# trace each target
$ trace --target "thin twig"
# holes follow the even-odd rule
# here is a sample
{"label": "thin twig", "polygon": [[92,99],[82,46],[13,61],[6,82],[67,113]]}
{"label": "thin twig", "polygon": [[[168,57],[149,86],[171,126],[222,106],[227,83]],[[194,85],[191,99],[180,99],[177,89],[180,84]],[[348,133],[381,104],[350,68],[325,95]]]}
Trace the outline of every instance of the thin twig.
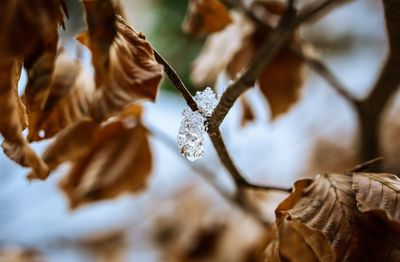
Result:
{"label": "thin twig", "polygon": [[221,135],[221,133],[218,128],[215,132],[213,132],[209,133],[210,138],[214,146],[221,161],[224,165],[225,167],[228,171],[238,187],[240,186],[247,185],[248,183],[246,179],[244,178],[236,167],[226,148],[225,144]]}
{"label": "thin twig", "polygon": [[[323,61],[316,56],[311,54],[300,48],[294,45],[290,46],[292,52],[293,52],[298,56],[312,69],[316,72],[328,82],[333,88],[355,108],[359,108],[359,103],[358,99],[354,97],[340,81],[327,66]],[[305,42],[303,46],[306,44]]]}
{"label": "thin twig", "polygon": [[266,186],[250,183],[249,183],[245,186],[248,188],[260,190],[274,191],[278,191],[283,192],[290,193],[292,192],[292,188],[284,188],[276,186]]}
{"label": "thin twig", "polygon": [[252,87],[264,68],[269,64],[278,52],[293,34],[297,27],[301,24],[314,18],[326,12],[338,4],[344,3],[349,0],[327,0],[307,5],[297,17],[293,8],[288,8],[282,17],[278,25],[268,36],[256,53],[253,59],[243,74],[233,83],[228,87],[222,96],[219,103],[210,119],[210,129],[215,131],[221,124],[232,106],[239,96],[251,87]]}
{"label": "thin twig", "polygon": [[[266,65],[268,65],[283,46],[290,38],[295,30],[300,24],[294,8],[294,1],[290,1],[288,7],[277,26],[268,36],[256,53],[253,59],[243,74],[232,84],[226,89],[212,115],[209,119],[208,133],[210,137],[222,163],[229,172],[236,183],[238,187],[250,184],[240,173],[236,167],[227,150],[219,130],[219,127],[229,111],[239,96],[249,88],[253,86],[256,80],[262,72]],[[331,3],[319,6],[313,6],[314,8],[307,9],[307,12],[303,13],[304,17],[300,17],[303,22],[316,16],[327,9],[332,7]]]}
{"label": "thin twig", "polygon": [[302,9],[299,13],[296,19],[296,24],[299,25],[307,22],[319,16],[321,16],[325,14],[338,5],[343,4],[343,3],[353,1],[351,0],[323,0],[319,1],[315,1],[310,4],[309,4]]}
{"label": "thin twig", "polygon": [[[244,186],[254,188],[255,186],[251,184],[243,177],[235,166],[226,149],[226,147],[218,129],[218,131],[210,137],[214,145],[217,150],[218,155],[221,159],[221,163],[228,163],[229,169],[228,169],[237,186]],[[168,77],[177,89],[181,92],[185,99],[187,103],[191,108],[192,110],[197,111],[198,109],[197,104],[185,86],[185,85],[171,65],[155,50],[153,49],[157,62],[164,65],[164,69]],[[287,192],[286,188],[271,187],[271,191],[272,190],[277,190]],[[269,189],[270,187],[266,186],[256,186],[259,188]],[[192,104],[192,106],[189,105]]]}
{"label": "thin twig", "polygon": [[[269,225],[267,221],[265,221],[259,213],[253,208],[247,205],[244,201],[240,201],[240,199],[234,198],[227,191],[223,189],[214,182],[211,178],[213,176],[211,171],[204,167],[200,167],[191,163],[187,161],[183,162],[195,173],[203,179],[223,197],[227,202],[231,204],[231,206],[235,207],[244,212],[250,216],[258,222],[265,227]],[[176,149],[176,145],[173,139],[172,139],[160,129],[154,126],[148,126],[149,130],[148,130],[151,135],[159,141],[163,143],[168,149],[175,153],[179,153]],[[179,155],[182,160],[183,158]]]}
{"label": "thin twig", "polygon": [[351,173],[364,171],[369,168],[380,162],[384,159],[383,157],[380,157],[373,159],[360,164],[350,169],[345,171],[345,173]]}
{"label": "thin twig", "polygon": [[[217,106],[212,115],[208,120],[208,133],[211,139],[221,161],[232,177],[238,188],[245,187],[260,188],[269,189],[269,187],[263,187],[254,185],[248,182],[236,167],[227,150],[219,129],[220,125],[238,97],[249,88],[253,85],[265,67],[275,56],[280,49],[289,39],[292,35],[294,31],[300,24],[299,19],[303,19],[303,22],[314,17],[329,7],[330,3],[318,7],[317,5],[310,9],[301,16],[297,17],[294,7],[294,1],[291,0],[277,27],[271,32],[260,48],[244,73],[233,84],[229,86],[223,94]],[[164,65],[167,75],[181,93],[192,110],[197,111],[197,105],[185,86],[171,66],[155,51],[155,55],[158,62]],[[272,188],[274,189],[288,192],[287,189]],[[329,1],[321,1],[324,2],[331,2]]]}
{"label": "thin twig", "polygon": [[154,49],[153,50],[156,61],[164,66],[164,70],[170,80],[180,93],[181,93],[187,104],[193,111],[198,111],[199,109],[191,94],[188,90],[185,85],[171,65]]}
{"label": "thin twig", "polygon": [[209,134],[214,146],[216,149],[221,161],[225,166],[230,173],[235,182],[238,187],[257,189],[264,190],[268,190],[286,192],[291,193],[291,188],[286,188],[271,186],[253,184],[243,177],[235,165],[227,150],[220,131],[218,129],[216,132]]}
{"label": "thin twig", "polygon": [[383,5],[384,9],[387,35],[389,46],[389,51],[383,67],[369,95],[361,103],[361,111],[359,112],[360,134],[360,143],[361,161],[365,161],[373,158],[379,155],[380,126],[382,118],[381,116],[388,102],[400,85],[400,76],[399,72],[400,64],[400,0],[383,0]]}
{"label": "thin twig", "polygon": [[[329,69],[323,62],[322,60],[316,57],[309,54],[302,49],[294,45],[290,45],[290,50],[299,56],[299,57],[303,59],[306,64],[317,73],[321,75],[337,92],[341,95],[353,106],[358,110],[359,106],[359,101],[352,94],[347,91],[348,90]],[[267,33],[271,31],[272,27],[267,24],[248,9],[244,7],[241,1],[235,6],[231,0],[223,0],[222,2],[229,7],[236,7],[243,11],[246,15],[249,18],[255,23],[257,27]],[[312,10],[320,9],[315,7],[307,7],[308,13]],[[306,41],[302,40],[302,46],[309,45]],[[324,1],[324,4],[318,3],[319,7],[327,4]],[[305,16],[306,11],[303,11],[303,16]],[[289,4],[293,5],[293,2],[289,3]]]}

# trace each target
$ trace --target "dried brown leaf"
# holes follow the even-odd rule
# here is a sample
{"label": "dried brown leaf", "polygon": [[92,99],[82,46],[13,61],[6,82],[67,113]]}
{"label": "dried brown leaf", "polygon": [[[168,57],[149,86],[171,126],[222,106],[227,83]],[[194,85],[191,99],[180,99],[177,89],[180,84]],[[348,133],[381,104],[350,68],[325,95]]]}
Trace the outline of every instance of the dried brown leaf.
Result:
{"label": "dried brown leaf", "polygon": [[63,12],[66,13],[66,7],[63,0],[38,0],[34,1],[14,0],[2,0],[0,3],[0,16],[2,20],[0,24],[0,56],[3,60],[8,57],[24,57],[40,50],[49,39],[54,39],[57,35],[57,28],[59,24],[63,22]]}
{"label": "dried brown leaf", "polygon": [[193,68],[191,74],[191,78],[194,83],[198,85],[214,85],[217,79],[218,75],[226,69],[230,61],[236,61],[233,57],[237,52],[243,48],[243,43],[248,36],[252,34],[254,30],[253,26],[247,18],[242,14],[232,12],[231,17],[232,15],[233,22],[224,29],[223,31],[215,33],[209,36],[200,54],[193,63]]}
{"label": "dried brown leaf", "polygon": [[65,54],[60,54],[57,58],[54,71],[49,88],[49,92],[47,100],[42,110],[34,111],[29,113],[30,121],[29,132],[28,137],[30,141],[35,141],[52,137],[60,131],[86,116],[89,116],[91,104],[93,99],[94,91],[94,86],[93,81],[89,74],[84,71],[79,62],[71,59]]}
{"label": "dried brown leaf", "polygon": [[262,92],[268,101],[271,112],[272,119],[274,119],[278,116],[286,112],[296,103],[299,98],[301,88],[303,84],[303,63],[301,59],[291,52],[288,48],[284,48],[264,70],[259,79],[259,85]]}
{"label": "dried brown leaf", "polygon": [[380,174],[370,173],[355,173],[353,176],[353,188],[356,194],[357,204],[358,209],[362,212],[378,212],[383,211],[386,217],[397,226],[397,230],[400,231],[400,203],[399,199],[400,191],[400,180],[396,175],[379,173]]}
{"label": "dried brown leaf", "polygon": [[40,178],[41,177],[47,176],[48,170],[47,166],[43,162],[30,147],[26,140],[22,137],[21,133],[26,124],[25,109],[18,96],[17,91],[17,81],[19,77],[18,73],[20,64],[17,60],[11,59],[6,59],[0,63],[0,111],[2,112],[3,116],[0,121],[0,132],[4,138],[2,146],[5,154],[17,163],[26,167],[32,167]]}
{"label": "dried brown leaf", "polygon": [[[82,119],[82,120],[65,129],[58,134],[55,139],[48,147],[45,151],[42,157],[46,164],[48,165],[50,172],[54,170],[61,164],[67,162],[74,162],[78,160],[82,157],[86,155],[90,149],[92,143],[93,137],[98,131],[100,129],[100,125],[94,122],[90,119]],[[29,178],[35,178],[36,174],[33,172],[27,176]]]}
{"label": "dried brown leaf", "polygon": [[58,35],[54,35],[51,39],[47,39],[38,50],[26,57],[25,58],[25,64],[28,75],[28,81],[24,95],[24,101],[27,107],[29,120],[31,118],[31,114],[35,114],[41,111],[46,104],[50,91],[51,83],[55,66],[55,63],[57,55]]}
{"label": "dried brown leaf", "polygon": [[283,221],[282,225],[281,225],[279,231],[276,227],[273,229],[275,236],[268,245],[265,251],[266,261],[280,262],[281,260],[285,261],[298,262],[306,261],[310,262],[315,261],[319,261],[313,251],[308,244],[304,241],[302,237],[298,232],[288,225],[288,221]]}
{"label": "dried brown leaf", "polygon": [[222,224],[216,224],[209,227],[197,229],[199,230],[196,233],[191,242],[192,242],[188,249],[184,255],[183,261],[193,261],[202,259],[206,259],[212,257],[216,251],[218,244],[221,239],[223,234],[226,229],[226,225]]}
{"label": "dried brown leaf", "polygon": [[255,120],[255,116],[253,111],[246,97],[242,96],[241,100],[242,110],[241,126],[243,127],[244,126],[249,122],[251,122]]}
{"label": "dried brown leaf", "polygon": [[33,248],[25,247],[17,247],[11,246],[9,247],[0,247],[0,261],[9,262],[41,262],[46,261],[45,257],[37,250]]}
{"label": "dried brown leaf", "polygon": [[[104,72],[104,81],[98,88],[94,103],[92,109],[93,117],[97,120],[104,120],[120,111],[126,105],[139,99],[146,98],[154,101],[163,75],[163,67],[155,61],[153,50],[149,42],[145,40],[143,35],[137,32],[129,26],[121,17],[116,17],[116,24],[117,33],[109,50],[109,64],[106,72]],[[85,39],[85,37],[81,36],[77,39]],[[89,42],[93,41],[89,36]]]}
{"label": "dried brown leaf", "polygon": [[184,21],[182,27],[185,32],[193,34],[198,36],[213,33],[219,31],[223,29],[232,22],[229,12],[219,0],[190,0],[188,6],[187,13]]}
{"label": "dried brown leaf", "polygon": [[356,196],[352,188],[352,175],[326,174],[318,176],[315,180],[306,179],[296,182],[294,192],[277,207],[276,212],[278,228],[280,227],[285,219],[289,222],[289,225],[299,233],[307,244],[312,248],[319,260],[324,261],[376,261],[380,260],[389,261],[398,261],[400,257],[400,234],[383,220],[365,213],[360,212],[357,208]]}
{"label": "dried brown leaf", "polygon": [[[125,192],[135,192],[144,188],[151,171],[152,161],[147,129],[140,122],[137,115],[133,115],[140,110],[133,109],[132,111],[129,106],[123,115],[124,119],[118,118],[104,125],[93,135],[93,139],[88,150],[84,154],[74,161],[72,169],[61,183],[61,188],[65,192],[69,199],[71,208],[75,208],[81,204],[95,201],[103,199],[113,198]],[[125,113],[127,112],[133,112],[133,114]]]}
{"label": "dried brown leaf", "polygon": [[[284,47],[277,55],[264,69],[258,80],[260,88],[264,96],[267,100],[269,104],[272,119],[288,111],[292,105],[296,103],[299,98],[301,88],[303,85],[303,64],[302,60],[290,51],[288,47]],[[255,32],[244,40],[242,48],[236,53],[227,67],[227,71],[233,80],[241,72],[253,58],[256,51],[265,36],[260,34],[259,32]]]}
{"label": "dried brown leaf", "polygon": [[0,36],[0,52],[2,57],[7,56],[18,57],[23,58],[24,64],[28,72],[28,83],[25,92],[25,103],[28,109],[28,117],[31,112],[38,112],[43,108],[46,102],[57,53],[58,35],[58,25],[63,22],[63,10],[66,14],[66,7],[63,0],[57,0],[47,1],[43,0],[35,1],[19,1],[2,1],[3,7],[0,7],[1,12],[5,12],[1,16],[5,22],[1,24],[2,28]]}
{"label": "dried brown leaf", "polygon": [[95,78],[96,86],[99,86],[103,83],[105,75],[109,65],[109,50],[117,33],[115,23],[116,17],[113,4],[111,0],[82,0],[85,8],[86,18],[88,29],[88,46],[92,52],[92,60],[95,70]]}

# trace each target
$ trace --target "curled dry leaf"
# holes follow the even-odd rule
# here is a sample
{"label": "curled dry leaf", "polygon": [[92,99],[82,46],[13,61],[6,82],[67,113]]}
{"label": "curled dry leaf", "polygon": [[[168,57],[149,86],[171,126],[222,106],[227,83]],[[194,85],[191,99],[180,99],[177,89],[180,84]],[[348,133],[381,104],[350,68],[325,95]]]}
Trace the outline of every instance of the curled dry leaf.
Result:
{"label": "curled dry leaf", "polygon": [[[81,120],[69,127],[61,131],[56,137],[54,141],[48,147],[45,151],[42,157],[45,162],[49,168],[50,172],[54,170],[61,164],[65,162],[73,162],[78,160],[86,154],[89,150],[92,143],[93,138],[100,128],[100,125],[87,118]],[[31,179],[37,176],[33,170],[27,177]]]}
{"label": "curled dry leaf", "polygon": [[86,18],[88,29],[89,40],[88,45],[92,53],[92,60],[95,70],[96,85],[100,86],[104,81],[103,77],[108,69],[109,63],[109,49],[113,42],[116,35],[115,16],[114,8],[111,0],[82,0],[85,8]]}
{"label": "curled dry leaf", "polygon": [[4,247],[0,247],[0,261],[13,262],[40,262],[47,261],[47,259],[37,250],[33,248],[26,247],[8,246]]}
{"label": "curled dry leaf", "polygon": [[246,37],[252,34],[254,30],[253,26],[247,18],[241,13],[232,12],[231,15],[233,22],[222,31],[209,36],[200,54],[194,62],[191,74],[192,81],[197,85],[209,85],[213,86],[216,81],[219,74],[223,72],[235,55],[242,47],[242,43]]}
{"label": "curled dry leaf", "polygon": [[272,119],[274,119],[278,116],[288,111],[299,99],[301,88],[303,85],[303,63],[301,59],[291,52],[288,48],[284,48],[264,70],[259,79],[259,86],[269,104]]}
{"label": "curled dry leaf", "polygon": [[[124,192],[136,192],[144,187],[151,170],[152,164],[152,160],[149,142],[147,137],[148,133],[146,129],[139,121],[139,116],[134,114],[141,111],[129,107],[121,117],[111,121],[100,128],[90,123],[81,123],[70,129],[70,133],[63,133],[63,139],[56,140],[60,144],[56,146],[53,145],[55,149],[63,145],[67,145],[69,154],[68,158],[72,161],[72,167],[70,171],[62,182],[61,187],[68,197],[70,202],[70,207],[75,208],[84,203],[115,197]],[[81,136],[79,131],[87,125],[91,126],[91,130],[92,140],[88,143],[83,143],[83,148],[80,148],[80,141],[86,139]],[[48,154],[47,160],[51,157],[55,159],[54,163],[61,162],[62,156],[52,156]],[[76,149],[80,154],[74,155]]]}
{"label": "curled dry leaf", "polygon": [[307,179],[296,182],[293,193],[278,206],[276,212],[278,229],[282,231],[282,226],[286,219],[290,226],[298,232],[302,238],[312,249],[317,257],[321,261],[398,261],[400,257],[400,231],[396,230],[384,219],[364,213],[357,209],[356,195],[352,188],[353,176],[340,174],[326,174],[317,177],[315,180]]}
{"label": "curled dry leaf", "polygon": [[244,96],[243,95],[241,99],[242,111],[241,125],[242,127],[244,126],[249,122],[250,122],[254,121],[255,117],[254,113],[249,103],[248,99]]}
{"label": "curled dry leaf", "polygon": [[[163,75],[163,67],[155,61],[153,50],[149,42],[145,40],[143,35],[130,27],[127,24],[121,17],[116,17],[116,24],[117,33],[109,50],[109,62],[107,70],[103,75],[104,80],[102,84],[98,87],[92,109],[93,117],[97,120],[104,120],[118,112],[126,105],[142,98],[146,98],[154,101]],[[81,40],[87,38],[81,35],[77,40]],[[89,44],[93,41],[89,36]]]}
{"label": "curled dry leaf", "polygon": [[[208,39],[199,57],[195,60],[191,76],[194,83],[199,85],[210,84],[214,84],[218,76],[222,72],[226,72],[231,79],[237,79],[243,71],[254,57],[256,52],[264,41],[268,35],[268,30],[259,30],[255,28],[251,22],[239,15],[232,13],[233,23],[227,27],[221,32],[211,35]],[[272,119],[286,112],[296,103],[299,98],[299,94],[303,85],[303,64],[302,60],[292,53],[288,47],[284,47],[263,71],[258,80],[260,89],[267,100],[269,104]],[[251,6],[254,8],[262,7],[264,22],[273,27],[283,12],[284,8],[284,1],[251,1]],[[290,41],[290,44],[298,44],[295,38]]]}
{"label": "curled dry leaf", "polygon": [[400,203],[399,199],[400,191],[400,179],[396,176],[392,174],[357,173],[353,175],[353,189],[355,190],[358,209],[362,212],[373,212],[375,213],[384,212],[386,217],[393,223],[396,225],[398,231],[400,231]]}
{"label": "curled dry leaf", "polygon": [[38,111],[33,111],[29,113],[30,121],[28,140],[35,141],[52,137],[60,131],[76,122],[84,117],[89,115],[94,92],[94,84],[91,77],[81,66],[78,61],[70,59],[66,54],[62,53],[57,58],[54,71],[49,88],[49,92],[47,100],[42,110]]}
{"label": "curled dry leaf", "polygon": [[14,10],[15,20],[12,27],[13,32],[10,38],[13,41],[12,46],[16,43],[22,43],[23,47],[18,47],[19,44],[15,45],[20,49],[20,56],[24,58],[24,64],[28,73],[28,83],[26,87],[24,97],[26,105],[28,109],[28,116],[31,120],[31,115],[41,111],[45,105],[49,94],[51,81],[57,54],[58,36],[58,25],[63,22],[63,16],[62,9],[66,14],[66,7],[63,0],[52,0],[50,1],[41,0],[37,1],[16,1],[14,8],[4,10],[12,14]]}
{"label": "curled dry leaf", "polygon": [[[272,119],[288,111],[292,105],[296,103],[299,98],[304,79],[303,74],[303,61],[287,47],[284,47],[266,67],[265,67],[258,80],[260,88],[269,105]],[[265,38],[265,34],[262,32],[255,32],[244,39],[242,47],[235,54],[230,62],[227,66],[227,71],[231,78],[234,79],[240,75],[240,73],[249,63],[253,59],[257,49],[258,49]],[[294,45],[296,43],[292,41]]]}
{"label": "curled dry leaf", "polygon": [[29,113],[33,109],[40,108],[46,99],[48,84],[53,69],[58,37],[57,27],[63,18],[62,10],[65,6],[62,0],[44,1],[15,1],[6,0],[0,2],[0,16],[2,20],[0,27],[0,54],[2,58],[1,69],[2,86],[0,91],[2,112],[5,116],[1,122],[1,132],[5,140],[2,145],[5,152],[9,157],[20,165],[32,167],[40,179],[47,176],[48,168],[29,146],[26,140],[21,136],[21,132],[27,125],[24,106],[17,95],[17,84],[20,72],[20,65],[18,65],[18,73],[14,71],[15,63],[19,64],[22,58],[28,71],[29,84],[26,89],[29,94],[26,98]]}
{"label": "curled dry leaf", "polygon": [[40,178],[47,176],[48,170],[47,166],[44,163],[35,153],[30,147],[25,139],[22,137],[21,133],[26,124],[26,116],[25,109],[18,96],[17,89],[17,82],[19,78],[20,67],[20,63],[18,60],[10,59],[5,59],[0,64],[0,111],[2,112],[3,116],[0,121],[0,132],[4,138],[2,146],[5,154],[17,163],[23,166],[32,167]]}
{"label": "curled dry leaf", "polygon": [[216,32],[223,29],[232,22],[229,12],[219,0],[189,0],[189,2],[186,16],[183,23],[182,27],[185,32],[193,34],[198,36]]}
{"label": "curled dry leaf", "polygon": [[305,261],[310,262],[315,261],[315,262],[319,261],[313,251],[308,244],[304,241],[302,237],[298,232],[288,225],[288,221],[283,221],[279,231],[275,226],[272,230],[275,237],[269,242],[267,247],[265,251],[265,262],[278,262],[283,261],[300,262]]}
{"label": "curled dry leaf", "polygon": [[63,0],[38,0],[34,1],[16,0],[2,0],[0,3],[0,15],[1,19],[0,28],[0,56],[3,60],[8,57],[24,57],[42,48],[44,43],[53,38],[57,35],[57,28],[59,23],[62,23],[63,16],[62,11],[66,14],[67,10]]}

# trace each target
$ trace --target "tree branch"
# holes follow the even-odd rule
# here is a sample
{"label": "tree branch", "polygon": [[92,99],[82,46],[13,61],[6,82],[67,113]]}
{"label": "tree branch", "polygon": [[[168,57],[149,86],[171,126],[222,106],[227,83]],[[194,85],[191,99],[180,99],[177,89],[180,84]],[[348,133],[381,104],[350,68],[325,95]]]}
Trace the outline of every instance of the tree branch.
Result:
{"label": "tree branch", "polygon": [[[243,202],[241,198],[233,197],[227,192],[210,179],[211,175],[206,175],[210,173],[209,169],[199,167],[194,165],[190,162],[184,161],[192,170],[209,184],[213,188],[229,203],[233,206],[244,212],[250,216],[259,223],[264,226],[268,226],[268,224],[263,218],[255,209],[251,207],[244,201]],[[169,137],[169,136],[159,129],[153,126],[150,126],[149,133],[155,138],[161,142],[170,149],[174,152],[178,153],[175,148],[175,144],[174,140]]]}
{"label": "tree branch", "polygon": [[360,144],[361,160],[364,161],[379,156],[379,130],[381,122],[381,115],[391,97],[398,88],[400,83],[400,9],[400,0],[383,0],[383,2],[389,47],[388,56],[379,76],[376,81],[368,97],[363,100],[361,104],[361,111],[359,112],[360,132]]}
{"label": "tree branch", "polygon": [[176,72],[168,62],[154,49],[153,50],[156,61],[164,66],[164,70],[166,74],[172,83],[181,94],[186,101],[187,105],[191,108],[192,111],[198,111],[199,109],[191,94],[188,90],[185,85]]}
{"label": "tree branch", "polygon": [[338,93],[345,99],[357,110],[359,110],[360,104],[357,98],[354,97],[340,81],[327,66],[323,61],[316,56],[308,52],[303,49],[293,45],[290,46],[292,52],[293,52],[298,56],[313,70],[317,73],[329,83],[336,91]]}
{"label": "tree branch", "polygon": [[210,137],[222,163],[229,172],[239,188],[242,186],[252,187],[252,185],[243,177],[235,166],[232,159],[228,153],[220,132],[219,127],[237,98],[249,88],[254,85],[256,80],[262,72],[266,65],[268,65],[282,47],[290,38],[293,34],[295,29],[300,25],[300,20],[303,22],[316,16],[320,13],[333,6],[332,1],[322,1],[320,5],[313,5],[303,13],[303,16],[297,16],[294,7],[294,1],[289,1],[287,10],[282,17],[278,25],[269,35],[256,53],[246,70],[237,80],[226,89],[212,115],[209,119],[208,128],[208,133]]}
{"label": "tree branch", "polygon": [[325,14],[338,5],[342,4],[346,2],[353,1],[351,0],[323,0],[319,1],[315,1],[305,7],[300,11],[296,20],[296,24],[299,25],[314,19]]}
{"label": "tree branch", "polygon": [[[223,121],[232,106],[239,96],[249,88],[252,87],[264,68],[269,64],[278,52],[294,33],[295,29],[303,23],[315,18],[320,15],[326,12],[337,5],[348,1],[350,0],[324,0],[307,6],[296,16],[292,1],[278,25],[269,35],[256,53],[254,58],[248,66],[244,73],[233,83],[228,87],[222,96],[213,114],[210,118],[209,125],[210,130],[215,131]],[[252,16],[254,20],[256,16]]]}
{"label": "tree branch", "polygon": [[[230,174],[234,180],[237,186],[248,187],[261,189],[262,188],[266,190],[270,189],[273,190],[286,192],[290,192],[290,189],[275,187],[263,186],[257,185],[257,186],[250,183],[243,177],[235,166],[232,160],[227,151],[219,130],[214,134],[210,136],[214,146],[216,149],[219,157],[224,165],[228,170]],[[164,66],[164,70],[170,80],[178,90],[182,93],[187,103],[193,111],[197,111],[198,109],[197,103],[196,103],[177,73],[172,67],[157,51],[153,49],[157,62]],[[191,107],[189,103],[193,104]]]}

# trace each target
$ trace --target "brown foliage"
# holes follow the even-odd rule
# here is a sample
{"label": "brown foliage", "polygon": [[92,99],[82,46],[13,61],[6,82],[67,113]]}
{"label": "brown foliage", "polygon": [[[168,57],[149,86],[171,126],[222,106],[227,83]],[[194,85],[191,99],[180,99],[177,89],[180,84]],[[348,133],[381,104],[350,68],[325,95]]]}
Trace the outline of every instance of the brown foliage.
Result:
{"label": "brown foliage", "polygon": [[47,176],[48,170],[44,163],[30,147],[25,138],[22,137],[21,133],[23,128],[27,126],[25,108],[18,97],[17,90],[17,82],[19,78],[19,69],[20,65],[18,61],[14,59],[10,59],[1,62],[0,67],[0,110],[4,116],[0,121],[0,131],[4,139],[2,146],[6,155],[20,165],[33,168],[39,177]]}
{"label": "brown foliage", "polygon": [[135,115],[129,115],[106,124],[93,134],[93,138],[88,147],[82,150],[83,152],[79,158],[75,158],[71,171],[67,175],[61,184],[61,188],[68,195],[70,202],[70,207],[74,208],[84,203],[115,197],[124,192],[135,192],[142,189],[145,186],[152,167],[152,160],[149,142],[147,136],[147,131],[143,125],[139,122],[139,116]]}
{"label": "brown foliage", "polygon": [[41,107],[46,98],[47,83],[53,69],[58,37],[57,28],[62,21],[62,7],[66,12],[65,5],[59,0],[53,1],[1,1],[0,6],[0,14],[2,18],[0,38],[0,53],[2,60],[0,64],[1,70],[1,87],[0,91],[1,111],[7,117],[3,117],[0,126],[0,131],[4,138],[3,147],[4,151],[9,157],[20,165],[32,167],[40,177],[47,176],[48,171],[46,166],[30,147],[20,133],[27,125],[25,108],[17,94],[17,85],[21,69],[21,59],[29,71],[29,77],[40,74],[39,82],[29,83],[26,92],[33,95],[27,98],[28,113],[32,108]]}
{"label": "brown foliage", "polygon": [[[28,178],[45,179],[49,173],[49,169],[42,159],[38,157],[21,134],[23,129],[29,125],[28,141],[35,141],[52,137],[61,131],[65,131],[56,140],[45,153],[44,158],[50,165],[50,171],[64,161],[76,160],[90,140],[83,136],[74,137],[74,133],[83,128],[93,127],[90,118],[94,119],[99,123],[118,113],[128,104],[142,98],[154,100],[163,74],[162,66],[156,63],[151,45],[145,40],[143,35],[130,28],[122,18],[115,16],[111,1],[84,1],[88,24],[88,35],[82,35],[81,40],[86,42],[92,52],[93,62],[95,68],[97,89],[95,90],[93,81],[81,67],[78,61],[71,60],[64,54],[57,54],[58,34],[57,29],[62,17],[63,1],[40,2],[16,2],[4,1],[2,11],[8,9],[4,26],[12,27],[15,23],[18,30],[23,30],[19,26],[25,25],[28,35],[18,31],[14,35],[26,37],[14,46],[5,40],[1,41],[0,52],[8,54],[10,58],[2,60],[1,69],[2,88],[0,94],[2,112],[7,115],[0,124],[0,131],[5,139],[3,146],[5,153],[20,165],[34,168]],[[22,57],[28,73],[28,82],[23,99],[27,107],[28,114],[17,92],[17,85],[21,69],[21,59]],[[147,141],[145,129],[139,125],[133,131],[139,141]],[[145,149],[144,157],[149,158],[148,144],[140,142],[139,146]],[[61,156],[57,153],[70,146],[71,153]],[[1,35],[2,39],[7,36],[14,40],[6,29]],[[150,170],[151,160],[143,165],[146,170]],[[33,11],[37,11],[38,19],[33,21]],[[114,132],[124,132],[121,127]]]}
{"label": "brown foliage", "polygon": [[[391,175],[386,175],[363,173],[353,174],[327,174],[318,176],[315,180],[306,179],[296,182],[293,193],[277,207],[276,212],[279,234],[282,234],[283,225],[285,221],[300,234],[302,238],[311,248],[320,261],[377,261],[381,259],[388,261],[398,261],[400,257],[400,234],[398,224],[398,219],[389,207],[397,204],[395,200],[398,193],[398,178]],[[364,189],[369,183],[369,191],[362,194],[357,192],[361,185]],[[271,254],[280,246],[276,244],[269,247],[267,252]],[[364,208],[368,205],[372,208]],[[284,242],[282,236],[280,241]]]}
{"label": "brown foliage", "polygon": [[55,68],[49,88],[49,92],[47,100],[42,110],[37,112],[33,111],[29,113],[29,133],[28,137],[30,141],[35,141],[52,137],[60,131],[76,122],[83,117],[88,116],[94,92],[94,86],[93,81],[86,72],[82,68],[79,62],[71,59],[65,54],[62,54],[57,57]]}
{"label": "brown foliage", "polygon": [[92,52],[92,60],[95,70],[95,81],[97,86],[100,86],[104,81],[103,77],[108,69],[109,63],[109,58],[110,54],[109,50],[117,33],[115,22],[116,17],[113,5],[111,0],[98,1],[84,0],[83,3],[85,8],[88,31],[88,46]]}
{"label": "brown foliage", "polygon": [[13,0],[5,0],[0,2],[0,16],[2,20],[0,27],[0,56],[3,59],[11,57],[24,57],[33,53],[44,49],[44,45],[53,39],[57,37],[57,28],[59,23],[62,23],[63,13],[67,13],[66,7],[63,0],[39,0],[35,1]]}
{"label": "brown foliage", "polygon": [[250,122],[254,121],[255,117],[254,113],[251,107],[249,102],[246,97],[244,97],[239,101],[241,101],[242,109],[241,126],[245,126],[248,122]]}
{"label": "brown foliage", "polygon": [[[110,58],[105,72],[98,72],[100,75],[104,73],[103,80],[98,82],[97,92],[92,109],[92,114],[95,119],[100,121],[106,119],[119,111],[127,104],[142,98],[146,98],[154,101],[156,97],[157,91],[163,75],[163,67],[155,61],[153,50],[149,42],[145,40],[143,34],[137,32],[129,26],[121,17],[116,17],[116,27],[117,33],[107,55]],[[92,40],[86,36],[82,35],[78,39],[84,43],[91,43]],[[89,44],[90,49],[93,46]],[[96,51],[92,50],[93,54]]]}
{"label": "brown foliage", "polygon": [[[199,84],[213,84],[216,80],[216,75],[226,70],[230,79],[236,79],[254,58],[256,53],[268,35],[265,31],[253,27],[247,20],[235,15],[233,20],[233,24],[218,34],[211,35],[202,52],[195,62],[192,77],[194,81]],[[296,103],[299,98],[300,89],[303,85],[303,63],[301,59],[290,51],[288,46],[280,51],[270,64],[266,66],[258,79],[260,89],[267,100],[270,108],[272,120],[286,112]],[[283,14],[284,7],[283,2],[266,1],[261,3],[256,2],[253,6],[261,6],[265,12],[264,17],[267,22],[273,25],[277,17]],[[295,40],[291,40],[291,44],[297,44]]]}
{"label": "brown foliage", "polygon": [[183,23],[183,30],[188,33],[195,35],[203,35],[216,32],[221,30],[233,21],[222,3],[218,0],[190,0],[189,2],[187,14]]}
{"label": "brown foliage", "polygon": [[[136,105],[130,105],[118,117],[101,126],[88,119],[78,122],[60,133],[44,153],[43,158],[52,171],[62,163],[70,162],[72,166],[60,186],[69,198],[71,208],[75,208],[81,204],[102,199],[112,198],[124,192],[136,192],[145,186],[152,167],[152,159],[147,131],[140,121],[141,108]],[[28,176],[33,178],[37,175],[33,173]]]}

